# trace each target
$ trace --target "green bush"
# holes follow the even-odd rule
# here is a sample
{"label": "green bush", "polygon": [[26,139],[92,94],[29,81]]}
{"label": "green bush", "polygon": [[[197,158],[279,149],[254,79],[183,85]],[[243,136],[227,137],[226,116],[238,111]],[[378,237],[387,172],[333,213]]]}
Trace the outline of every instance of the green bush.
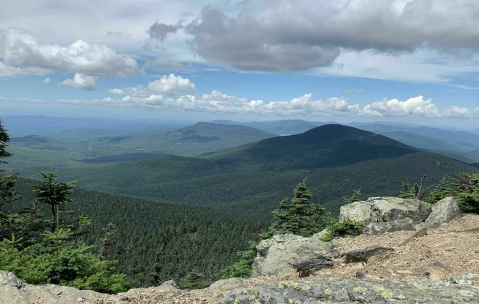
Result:
{"label": "green bush", "polygon": [[80,289],[87,289],[107,293],[116,293],[128,290],[128,286],[124,281],[126,275],[116,274],[116,263],[111,261],[102,261],[95,255],[90,252],[91,246],[80,245],[74,248],[70,246],[54,247],[47,247],[41,244],[36,244],[20,250],[10,243],[12,241],[4,240],[0,245],[0,269],[14,273],[22,280],[27,283],[34,284],[44,284],[49,283],[72,287]]}
{"label": "green bush", "polygon": [[239,261],[232,265],[222,270],[221,275],[222,273],[222,279],[227,279],[236,277],[247,278],[251,277],[252,271],[252,265],[257,255],[256,247],[258,244],[258,242],[251,241],[249,250],[238,252]]}
{"label": "green bush", "polygon": [[184,279],[180,281],[180,284],[181,288],[194,290],[192,289],[202,289],[207,287],[211,284],[204,280],[204,275],[197,271],[198,270],[194,270],[189,273],[188,273]]}
{"label": "green bush", "polygon": [[340,222],[336,220],[327,226],[327,232],[324,237],[319,240],[326,242],[331,240],[338,236],[353,235],[358,235],[362,233],[364,229],[364,223],[356,221],[347,218]]}

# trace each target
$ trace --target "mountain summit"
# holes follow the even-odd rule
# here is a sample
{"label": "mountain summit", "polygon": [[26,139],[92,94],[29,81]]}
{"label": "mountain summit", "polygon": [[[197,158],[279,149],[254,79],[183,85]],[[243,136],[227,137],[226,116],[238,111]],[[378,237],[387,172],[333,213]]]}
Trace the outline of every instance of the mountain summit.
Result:
{"label": "mountain summit", "polygon": [[232,150],[216,153],[208,156],[209,158],[241,160],[243,162],[250,162],[272,165],[278,169],[290,170],[295,169],[311,169],[343,166],[367,160],[398,157],[407,154],[417,152],[418,150],[381,135],[338,124],[329,124],[314,128],[302,134],[280,137],[274,137],[240,147]]}

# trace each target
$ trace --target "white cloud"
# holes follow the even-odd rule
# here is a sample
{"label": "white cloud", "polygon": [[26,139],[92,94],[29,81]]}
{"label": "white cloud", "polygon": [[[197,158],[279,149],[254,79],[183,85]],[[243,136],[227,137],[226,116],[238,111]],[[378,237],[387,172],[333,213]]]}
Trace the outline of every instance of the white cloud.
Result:
{"label": "white cloud", "polygon": [[400,101],[396,99],[379,101],[374,102],[364,107],[360,114],[370,116],[387,116],[410,117],[428,117],[432,118],[437,117],[441,117],[442,115],[431,99],[425,100],[423,96],[419,96],[414,98],[411,98],[405,101]]}
{"label": "white cloud", "polygon": [[108,89],[109,93],[121,95],[140,96],[144,97],[151,95],[171,95],[169,96],[177,95],[181,92],[195,94],[196,92],[195,84],[188,79],[180,76],[176,76],[173,74],[161,76],[161,78],[149,83],[147,87],[140,85],[133,87],[128,87],[121,89]]}
{"label": "white cloud", "polygon": [[468,87],[460,85],[452,80],[458,76],[465,75],[472,73],[479,73],[479,59],[474,57],[472,58],[455,58],[430,50],[419,50],[412,53],[387,54],[370,51],[355,52],[353,51],[343,51],[341,54],[330,67],[319,68],[311,72],[312,74],[342,76],[347,77],[363,77],[388,80],[417,82],[428,83],[436,83],[468,89]]}
{"label": "white cloud", "polygon": [[79,73],[90,76],[99,76],[122,77],[127,75],[141,73],[135,60],[128,56],[119,54],[105,45],[90,44],[82,40],[78,40],[70,45],[62,46],[55,44],[41,44],[31,35],[25,31],[19,29],[9,28],[5,30],[0,30],[0,73],[0,77],[12,77],[23,76],[31,74],[42,75],[58,72],[69,73]]}
{"label": "white cloud", "polygon": [[0,96],[0,100],[5,101],[11,101],[16,102],[14,101],[29,102],[44,102],[44,100],[38,99],[20,98],[13,98]]}
{"label": "white cloud", "polygon": [[359,89],[357,92],[358,95],[365,95],[366,94],[364,90],[365,89]]}
{"label": "white cloud", "polygon": [[449,118],[472,118],[479,117],[479,107],[476,108],[472,110],[470,110],[464,107],[452,106],[450,108],[446,110],[444,115]]}
{"label": "white cloud", "polygon": [[46,78],[42,83],[45,84],[47,84],[51,81],[50,78]]}
{"label": "white cloud", "polygon": [[418,118],[427,118],[431,119],[442,118],[479,118],[479,107],[472,110],[463,107],[453,106],[448,109],[440,109],[429,99],[425,100],[423,96],[419,96],[403,101],[396,99],[385,100],[373,102],[361,108],[358,104],[350,104],[345,97],[335,97],[324,100],[314,100],[311,94],[306,94],[288,101],[277,101],[265,102],[261,100],[251,100],[225,94],[219,91],[214,91],[210,94],[197,95],[184,95],[177,98],[166,97],[162,95],[154,94],[146,96],[137,96],[127,95],[120,99],[109,98],[89,100],[65,99],[57,100],[57,102],[97,106],[132,107],[132,108],[173,111],[183,111],[204,112],[220,114],[255,115],[290,116],[298,117],[313,116],[344,116]]}
{"label": "white cloud", "polygon": [[192,93],[196,93],[195,85],[188,79],[184,78],[180,76],[175,76],[173,73],[168,76],[164,75],[161,79],[156,80],[153,82],[149,83],[148,88],[150,91],[158,94],[171,95],[177,95],[179,91],[182,91]]}
{"label": "white cloud", "polygon": [[265,103],[261,100],[252,100],[224,94],[219,91],[214,91],[210,94],[204,94],[199,96],[191,95],[185,95],[178,98],[166,98],[162,95],[153,94],[148,96],[133,96],[129,95],[117,100],[109,98],[86,101],[72,100],[58,100],[62,102],[77,103],[108,106],[109,105],[144,108],[172,110],[193,111],[202,112],[238,114],[267,114],[288,116],[293,115],[315,115],[332,114],[343,115],[359,113],[359,105],[349,105],[347,101],[343,98],[331,98],[324,101],[312,99],[312,94],[308,94],[288,101],[278,101]]}
{"label": "white cloud", "polygon": [[68,86],[78,88],[89,91],[94,90],[97,88],[97,82],[98,76],[87,76],[83,74],[77,73],[76,73],[73,78],[74,79],[67,79],[59,84],[64,86]]}
{"label": "white cloud", "polygon": [[123,89],[109,89],[108,92],[112,94],[121,95],[125,95],[125,93]]}

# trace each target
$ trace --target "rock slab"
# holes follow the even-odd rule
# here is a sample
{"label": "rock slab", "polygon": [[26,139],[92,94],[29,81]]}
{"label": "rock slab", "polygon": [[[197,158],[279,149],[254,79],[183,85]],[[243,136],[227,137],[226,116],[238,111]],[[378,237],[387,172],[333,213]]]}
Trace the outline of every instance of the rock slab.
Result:
{"label": "rock slab", "polygon": [[364,234],[375,234],[405,230],[415,230],[415,226],[425,221],[433,210],[431,204],[414,199],[405,199],[393,197],[373,197],[366,201],[362,201],[342,206],[340,212],[340,221],[346,218],[365,223]]}
{"label": "rock slab", "polygon": [[12,273],[4,271],[0,271],[0,304],[32,304],[36,303],[55,304],[67,304],[78,303],[79,299],[94,297],[101,294],[91,291],[84,291],[69,287],[67,287],[50,284],[38,286],[24,283],[20,280]]}
{"label": "rock slab", "polygon": [[447,223],[453,220],[460,218],[460,210],[457,201],[452,197],[447,197],[442,200],[438,202],[432,207],[432,211],[429,215],[425,221],[421,226],[424,228],[432,229],[437,228],[443,223]]}
{"label": "rock slab", "polygon": [[434,303],[438,304],[465,303],[479,303],[479,289],[469,285],[439,283],[431,280],[406,281],[394,280],[379,280],[335,279],[319,279],[315,280],[286,281],[275,284],[267,284],[258,287],[235,290],[231,292],[218,303],[221,304],[278,304],[282,303],[299,304],[340,303],[346,304],[361,303],[374,303],[378,304],[395,303],[409,304],[418,303]]}
{"label": "rock slab", "polygon": [[300,236],[286,234],[284,235],[278,235],[274,236],[270,239],[261,242],[257,247],[258,255],[253,264],[253,270],[252,277],[269,276],[274,276],[285,277],[296,273],[300,270],[313,270],[333,266],[334,246],[331,242],[325,243],[316,238],[304,238]]}

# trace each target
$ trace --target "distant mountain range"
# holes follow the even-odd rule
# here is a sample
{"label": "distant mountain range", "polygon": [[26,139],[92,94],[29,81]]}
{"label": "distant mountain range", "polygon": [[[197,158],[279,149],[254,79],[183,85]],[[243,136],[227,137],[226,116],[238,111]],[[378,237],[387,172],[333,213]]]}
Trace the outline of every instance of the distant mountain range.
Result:
{"label": "distant mountain range", "polygon": [[418,182],[424,173],[428,176],[427,183],[432,184],[446,175],[454,175],[460,172],[479,172],[476,168],[455,160],[419,150],[380,135],[350,127],[339,125],[324,125],[313,129],[303,134],[281,137],[275,137],[242,146],[226,151],[209,154],[199,158],[171,156],[114,164],[64,169],[61,176],[66,180],[77,180],[81,187],[113,193],[155,198],[183,204],[205,206],[252,216],[269,217],[269,212],[275,208],[280,200],[291,193],[292,189],[304,178],[308,177],[308,183],[315,196],[314,200],[323,204],[336,213],[342,203],[342,197],[350,196],[354,190],[361,189],[364,197],[382,195],[398,195],[403,181]]}
{"label": "distant mountain range", "polygon": [[39,171],[51,170],[52,168],[77,167],[93,164],[115,163],[148,158],[162,157],[167,155],[198,156],[204,154],[232,148],[248,143],[276,136],[259,130],[243,126],[232,125],[228,126],[208,123],[199,123],[189,127],[177,129],[160,129],[155,131],[95,138],[87,141],[73,143],[47,137],[32,135],[21,137],[13,137],[9,149],[14,155],[6,166],[19,171],[26,177],[33,178],[39,178]]}
{"label": "distant mountain range", "polygon": [[282,120],[278,121],[256,122],[238,122],[226,120],[216,120],[211,123],[217,124],[230,125],[241,125],[246,126],[267,132],[268,133],[280,135],[292,135],[302,133],[307,131],[318,126],[328,124],[325,122],[312,122],[301,120]]}

